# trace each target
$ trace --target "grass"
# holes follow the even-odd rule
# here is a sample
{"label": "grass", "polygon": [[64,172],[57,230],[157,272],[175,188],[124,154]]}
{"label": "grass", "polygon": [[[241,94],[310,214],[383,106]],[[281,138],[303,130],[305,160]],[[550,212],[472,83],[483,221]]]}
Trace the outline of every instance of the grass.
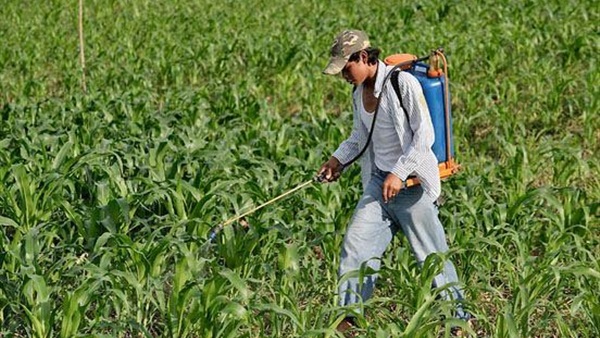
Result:
{"label": "grass", "polygon": [[[477,321],[473,332],[486,337],[594,337],[600,335],[599,203],[600,199],[599,122],[598,22],[599,14],[591,1],[399,2],[393,7],[376,1],[333,3],[314,1],[220,1],[106,1],[84,2],[87,94],[81,91],[76,4],[52,1],[32,5],[10,0],[0,10],[0,118],[0,337],[309,337],[335,336],[334,328],[341,315],[336,300],[338,254],[344,231],[361,191],[357,166],[352,168],[334,186],[315,185],[246,218],[249,228],[237,224],[224,230],[214,247],[202,247],[210,228],[307,180],[351,130],[350,89],[344,82],[321,75],[333,36],[347,26],[365,30],[385,55],[404,51],[420,55],[443,45],[449,59],[456,155],[465,170],[443,184],[445,202],[440,210],[455,261]],[[398,236],[386,253],[376,293],[364,306],[361,334],[367,337],[435,337],[448,335],[450,304],[433,301],[440,290],[427,287],[439,264],[435,256],[419,270],[403,237]]]}

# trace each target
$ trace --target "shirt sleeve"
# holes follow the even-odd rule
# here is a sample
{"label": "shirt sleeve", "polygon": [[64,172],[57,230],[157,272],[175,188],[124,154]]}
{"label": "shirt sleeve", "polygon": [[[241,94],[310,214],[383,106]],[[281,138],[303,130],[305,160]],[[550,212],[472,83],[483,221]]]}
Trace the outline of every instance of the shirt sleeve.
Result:
{"label": "shirt sleeve", "polygon": [[[402,96],[402,104],[400,109],[405,109],[409,120],[409,124],[413,134],[410,144],[393,167],[392,172],[403,181],[416,170],[420,167],[423,161],[431,150],[435,136],[430,115],[424,94],[418,80],[413,76],[407,73],[401,72],[398,77],[400,92]],[[397,114],[402,114],[402,111],[398,111]],[[396,94],[392,91],[392,96]]]}
{"label": "shirt sleeve", "polygon": [[353,94],[353,128],[350,136],[346,140],[341,143],[337,149],[333,154],[334,157],[338,159],[341,163],[345,165],[355,157],[363,149],[360,149],[360,145],[363,144],[367,137],[367,131],[359,117],[361,116],[357,116],[356,104],[356,100]]}

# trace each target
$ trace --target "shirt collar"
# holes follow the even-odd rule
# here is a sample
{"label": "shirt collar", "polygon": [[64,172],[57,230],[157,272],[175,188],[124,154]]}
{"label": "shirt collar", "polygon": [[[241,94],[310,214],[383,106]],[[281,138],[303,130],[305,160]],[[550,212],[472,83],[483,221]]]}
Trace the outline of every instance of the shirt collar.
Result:
{"label": "shirt collar", "polygon": [[387,68],[386,64],[382,61],[378,59],[378,66],[377,70],[375,86],[374,91],[374,96],[378,98],[382,90],[384,82],[387,72]]}

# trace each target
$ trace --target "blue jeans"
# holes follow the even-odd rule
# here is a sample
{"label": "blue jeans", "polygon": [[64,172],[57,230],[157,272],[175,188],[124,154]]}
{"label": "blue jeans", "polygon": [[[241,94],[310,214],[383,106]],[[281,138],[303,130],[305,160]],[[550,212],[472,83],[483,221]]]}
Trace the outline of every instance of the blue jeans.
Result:
{"label": "blue jeans", "polygon": [[[443,227],[438,217],[438,211],[434,201],[423,190],[421,186],[416,186],[402,190],[387,203],[383,203],[382,190],[382,185],[388,173],[375,168],[369,182],[357,206],[344,238],[339,271],[340,278],[345,273],[359,269],[364,262],[375,271],[379,270],[380,264],[380,258],[400,226],[409,243],[416,259],[421,264],[430,253],[445,253],[448,249]],[[363,285],[359,285],[359,277],[352,277],[341,283],[339,289],[340,305],[344,306],[367,300],[372,294],[376,278],[375,274],[363,277]],[[434,278],[434,285],[442,287],[449,283],[456,283],[441,294],[445,299],[463,300],[462,290],[458,286],[458,277],[454,266],[451,261],[445,261],[442,272]],[[456,318],[468,319],[470,315],[462,310],[459,304],[456,309]]]}

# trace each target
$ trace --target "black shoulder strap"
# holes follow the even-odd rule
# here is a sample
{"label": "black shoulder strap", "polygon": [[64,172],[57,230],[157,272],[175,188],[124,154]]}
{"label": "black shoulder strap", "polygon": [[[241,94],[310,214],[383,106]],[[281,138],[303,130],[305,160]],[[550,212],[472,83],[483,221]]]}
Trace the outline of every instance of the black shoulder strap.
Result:
{"label": "black shoulder strap", "polygon": [[398,71],[394,71],[391,75],[391,83],[396,94],[399,100],[401,106],[405,114],[407,121],[409,120],[408,112],[407,111],[404,106],[402,97],[399,86],[399,81],[398,81],[400,70],[396,70]]}

